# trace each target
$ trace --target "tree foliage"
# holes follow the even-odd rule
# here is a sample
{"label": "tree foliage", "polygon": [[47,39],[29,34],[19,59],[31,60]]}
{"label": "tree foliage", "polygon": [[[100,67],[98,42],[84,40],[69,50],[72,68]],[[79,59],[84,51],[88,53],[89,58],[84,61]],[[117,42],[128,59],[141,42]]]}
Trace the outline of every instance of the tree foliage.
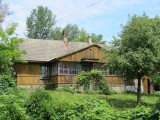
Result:
{"label": "tree foliage", "polygon": [[156,72],[152,75],[152,79],[154,80],[154,90],[156,91],[160,91],[160,72]]}
{"label": "tree foliage", "polygon": [[58,27],[56,27],[52,29],[50,33],[50,39],[57,40],[62,40],[63,39],[62,32],[62,28]]}
{"label": "tree foliage", "polygon": [[53,15],[52,11],[47,8],[48,7],[38,6],[37,9],[33,9],[29,17],[28,16],[26,21],[27,31],[27,37],[31,38],[40,39],[49,39],[50,37],[50,33],[56,21],[55,20],[55,15]]}
{"label": "tree foliage", "polygon": [[55,17],[56,19],[55,15],[53,15],[52,11],[47,8],[48,7],[38,6],[37,9],[33,9],[29,17],[28,16],[26,22],[27,30],[27,34],[26,36],[30,38],[39,39],[46,39],[59,40],[63,39],[62,33],[63,31],[66,33],[68,41],[73,41],[86,42],[88,36],[91,36],[93,43],[97,43],[104,44],[103,37],[102,35],[97,35],[93,33],[89,35],[84,29],[80,29],[76,24],[67,24],[64,28],[58,27],[54,27],[54,26],[56,22]]}
{"label": "tree foliage", "polygon": [[96,33],[90,33],[92,34],[87,33],[85,29],[81,29],[79,33],[79,35],[80,36],[76,37],[77,38],[72,41],[81,42],[87,42],[87,38],[90,37],[93,43],[98,44],[105,44],[105,41],[103,39],[103,35],[99,34],[99,35],[94,34]]}
{"label": "tree foliage", "polygon": [[73,41],[79,36],[80,32],[80,30],[76,24],[72,25],[73,24],[68,24],[63,28],[63,32],[64,30],[67,35],[67,39],[70,41]]}
{"label": "tree foliage", "polygon": [[8,4],[4,3],[3,5],[2,0],[0,0],[0,26],[4,20],[6,17],[6,16],[11,14],[10,10],[9,12]]}
{"label": "tree foliage", "polygon": [[6,75],[0,75],[0,94],[4,94],[3,93],[7,92],[8,88],[13,87],[17,86],[16,85],[16,80],[10,76]]}
{"label": "tree foliage", "polygon": [[105,44],[105,41],[103,41],[103,35],[99,34],[100,35],[97,35],[93,33],[92,33],[90,37],[91,37],[93,43],[101,44]]}
{"label": "tree foliage", "polygon": [[107,51],[107,60],[108,58],[107,64],[111,67],[117,70],[120,75],[124,76],[127,80],[132,79],[138,79],[138,87],[137,102],[141,101],[140,100],[140,96],[141,88],[140,90],[141,82],[141,78],[145,75],[150,76],[153,72],[158,71],[157,66],[159,65],[160,53],[160,19],[159,17],[151,18],[150,18],[144,14],[143,16],[139,16],[133,15],[135,16],[129,17],[128,23],[124,26],[122,26],[122,30],[120,34],[119,33],[119,38],[115,38],[112,44],[113,45],[111,49]]}
{"label": "tree foliage", "polygon": [[13,36],[16,28],[16,24],[13,24],[5,30],[1,29],[0,30],[0,74],[11,74],[12,67],[13,63],[18,62],[24,62],[24,61],[21,56],[21,55],[25,53],[25,51],[21,51],[19,48],[19,44],[24,41],[22,40],[24,39],[18,38]]}

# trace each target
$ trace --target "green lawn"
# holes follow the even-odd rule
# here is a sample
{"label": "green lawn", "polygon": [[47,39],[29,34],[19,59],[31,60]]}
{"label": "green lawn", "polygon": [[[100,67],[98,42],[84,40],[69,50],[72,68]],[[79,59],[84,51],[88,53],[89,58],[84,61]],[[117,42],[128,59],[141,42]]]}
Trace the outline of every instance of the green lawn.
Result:
{"label": "green lawn", "polygon": [[[107,95],[100,95],[94,94],[96,95],[79,94],[75,93],[73,94],[68,92],[52,90],[46,90],[52,97],[54,99],[60,99],[65,102],[75,102],[79,101],[82,102],[84,98],[97,98],[101,100],[107,101],[110,105],[113,108],[118,110],[121,109],[121,110],[125,109],[132,108],[136,107],[137,104],[136,99],[137,101],[137,97],[136,93],[123,93]],[[141,104],[147,107],[151,107],[154,106],[154,105],[160,96],[149,95],[147,94],[142,94],[141,100],[142,100]],[[33,91],[36,91],[33,89],[22,89],[24,95],[28,98]]]}
{"label": "green lawn", "polygon": [[[120,94],[115,94],[106,96],[102,99],[105,99],[110,105],[111,106],[116,109],[123,109],[132,108],[136,107],[137,103],[137,97],[136,93],[124,93]],[[141,104],[147,107],[151,107],[155,104],[158,99],[158,97],[156,96],[150,95],[146,95],[142,94],[142,99],[141,97],[142,101]]]}

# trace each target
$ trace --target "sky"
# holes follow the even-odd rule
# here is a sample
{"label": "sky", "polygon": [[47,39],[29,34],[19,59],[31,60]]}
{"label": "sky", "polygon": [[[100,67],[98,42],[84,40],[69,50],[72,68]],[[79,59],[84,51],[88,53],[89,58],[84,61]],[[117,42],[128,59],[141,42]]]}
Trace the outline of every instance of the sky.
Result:
{"label": "sky", "polygon": [[103,35],[103,40],[107,42],[108,43],[112,41],[113,40],[113,36],[117,37],[119,32],[120,33],[122,29],[121,25],[123,25],[127,24],[128,19],[128,15],[132,15],[130,16],[137,15],[143,15],[144,11],[150,18],[157,16],[156,15],[160,16],[160,0],[3,0],[3,3],[8,3],[9,5],[9,10],[14,13],[5,19],[4,27],[10,26],[9,25],[14,22],[19,24],[17,28],[16,33],[19,37],[26,38],[26,18],[30,16],[32,10],[37,8],[38,5],[41,5],[45,7],[48,7],[56,17],[56,22],[55,26],[58,27],[64,27],[68,24],[77,24],[79,28],[84,28],[87,32],[88,33],[94,33],[98,35],[101,34]]}

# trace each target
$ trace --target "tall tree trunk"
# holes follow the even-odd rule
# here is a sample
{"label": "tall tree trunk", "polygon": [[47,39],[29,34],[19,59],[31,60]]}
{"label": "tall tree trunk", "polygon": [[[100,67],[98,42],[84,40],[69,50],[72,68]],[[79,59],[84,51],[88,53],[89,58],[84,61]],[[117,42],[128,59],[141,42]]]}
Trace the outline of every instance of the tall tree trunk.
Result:
{"label": "tall tree trunk", "polygon": [[141,101],[141,76],[138,76],[138,83],[137,96],[137,103],[138,105]]}

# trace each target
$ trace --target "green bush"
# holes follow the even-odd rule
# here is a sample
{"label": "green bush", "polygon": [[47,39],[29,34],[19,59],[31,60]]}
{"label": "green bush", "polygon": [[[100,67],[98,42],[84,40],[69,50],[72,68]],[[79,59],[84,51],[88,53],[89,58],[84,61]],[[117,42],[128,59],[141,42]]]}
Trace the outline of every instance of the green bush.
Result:
{"label": "green bush", "polygon": [[103,94],[109,94],[111,93],[109,85],[106,80],[104,74],[100,71],[96,70],[92,70],[87,72],[83,71],[77,76],[77,83],[81,86],[83,86],[85,91],[87,90],[91,91],[89,90],[101,90]]}
{"label": "green bush", "polygon": [[34,118],[32,119],[43,120],[47,120],[49,119],[48,112],[47,110],[46,112],[46,105],[49,104],[50,100],[51,102],[51,97],[49,93],[47,91],[43,90],[37,90],[36,92],[32,93],[32,94],[26,103],[25,108],[26,106],[26,112],[32,117]]}
{"label": "green bush", "polygon": [[150,109],[144,106],[142,106],[138,105],[137,107],[131,109],[123,110],[125,111],[120,111],[114,115],[121,120],[121,119],[124,120],[148,120],[149,118],[149,113]]}
{"label": "green bush", "polygon": [[16,80],[10,76],[8,75],[0,75],[0,94],[2,94],[8,91],[6,90],[11,87],[15,87],[16,85]]}
{"label": "green bush", "polygon": [[75,117],[76,116],[81,120],[107,120],[107,118],[111,119],[112,118],[112,114],[115,113],[111,111],[113,111],[110,107],[108,103],[102,100],[101,100],[94,98],[87,98],[82,102],[80,102],[74,103],[72,109],[74,109],[75,113]]}
{"label": "green bush", "polygon": [[[106,117],[111,118],[113,116],[114,112],[110,112],[112,111],[110,108],[109,104],[106,102],[105,101],[93,98],[86,98],[82,101],[84,102],[68,102],[60,100],[61,99],[52,101],[48,104],[46,105],[49,107],[46,107],[50,117],[51,118],[47,120],[105,120]],[[106,120],[108,120],[107,118]]]}
{"label": "green bush", "polygon": [[160,97],[159,99],[152,110],[150,115],[150,119],[153,120],[151,119],[155,120],[159,120],[160,118]]}
{"label": "green bush", "polygon": [[26,116],[26,111],[24,105],[24,100],[14,95],[13,95],[4,94],[0,96],[0,120],[29,120],[29,116],[27,114]]}
{"label": "green bush", "polygon": [[90,77],[90,73],[88,72],[83,71],[81,72],[80,73],[77,77],[77,82],[80,86],[84,86],[84,90],[90,89],[89,88],[91,78]]}
{"label": "green bush", "polygon": [[99,87],[103,94],[107,95],[111,94],[111,90],[109,84],[108,85],[107,81],[103,80],[100,80],[99,85]]}

